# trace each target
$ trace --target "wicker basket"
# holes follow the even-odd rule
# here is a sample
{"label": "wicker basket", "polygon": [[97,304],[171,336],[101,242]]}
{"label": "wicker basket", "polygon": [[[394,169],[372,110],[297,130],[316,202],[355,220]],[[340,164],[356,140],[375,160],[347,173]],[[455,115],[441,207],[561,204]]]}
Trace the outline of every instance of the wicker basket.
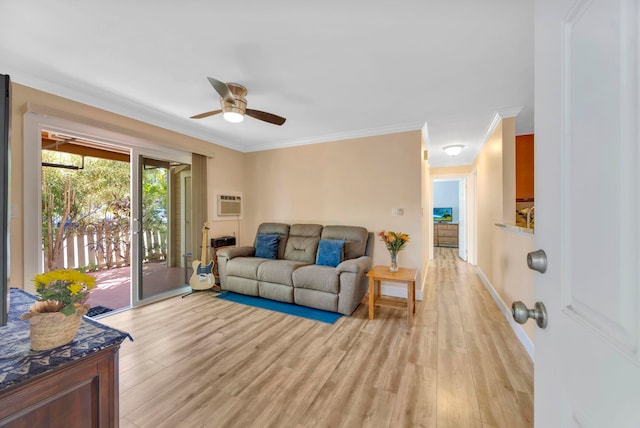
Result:
{"label": "wicker basket", "polygon": [[78,330],[82,316],[77,313],[67,316],[58,312],[52,313],[31,313],[30,338],[31,343],[30,348],[35,351],[48,350],[58,347],[70,342],[74,337]]}

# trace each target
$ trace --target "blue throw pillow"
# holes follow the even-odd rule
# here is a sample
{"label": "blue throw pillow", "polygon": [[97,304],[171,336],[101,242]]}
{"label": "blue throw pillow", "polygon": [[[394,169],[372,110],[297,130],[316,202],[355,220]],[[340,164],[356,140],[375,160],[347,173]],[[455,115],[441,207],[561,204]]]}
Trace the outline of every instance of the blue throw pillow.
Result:
{"label": "blue throw pillow", "polygon": [[320,240],[317,254],[316,263],[318,265],[336,267],[343,260],[344,240]]}
{"label": "blue throw pillow", "polygon": [[256,247],[255,256],[261,258],[276,259],[278,250],[279,235],[258,234],[256,238]]}

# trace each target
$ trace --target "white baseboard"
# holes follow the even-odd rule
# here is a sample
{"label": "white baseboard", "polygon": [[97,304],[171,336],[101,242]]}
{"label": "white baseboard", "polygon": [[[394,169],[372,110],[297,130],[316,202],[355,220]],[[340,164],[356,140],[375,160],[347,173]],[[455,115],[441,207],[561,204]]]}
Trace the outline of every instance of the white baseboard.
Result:
{"label": "white baseboard", "polygon": [[511,327],[528,354],[533,362],[534,361],[535,347],[533,343],[520,324],[516,323],[513,319],[510,308],[505,303],[495,290],[493,286],[483,273],[479,266],[476,266],[476,270],[478,275],[489,292]]}

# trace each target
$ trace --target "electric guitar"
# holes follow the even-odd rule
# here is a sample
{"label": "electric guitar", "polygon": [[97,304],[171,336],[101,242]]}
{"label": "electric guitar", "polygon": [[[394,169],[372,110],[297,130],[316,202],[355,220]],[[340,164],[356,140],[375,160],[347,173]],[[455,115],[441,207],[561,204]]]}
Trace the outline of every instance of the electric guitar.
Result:
{"label": "electric guitar", "polygon": [[208,264],[206,264],[207,252],[208,224],[209,223],[205,222],[202,230],[203,234],[202,233],[201,260],[194,260],[192,264],[193,269],[193,273],[189,281],[190,286],[194,290],[205,290],[211,288],[213,285],[213,269],[214,263],[212,259]]}

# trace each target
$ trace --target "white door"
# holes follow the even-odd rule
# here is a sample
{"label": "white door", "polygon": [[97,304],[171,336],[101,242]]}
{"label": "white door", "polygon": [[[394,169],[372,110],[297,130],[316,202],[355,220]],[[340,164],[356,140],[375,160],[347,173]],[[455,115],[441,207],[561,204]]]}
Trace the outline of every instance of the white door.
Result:
{"label": "white door", "polygon": [[458,180],[458,187],[459,193],[458,197],[459,203],[459,235],[458,239],[459,243],[459,256],[462,260],[467,261],[467,209],[466,211],[467,203],[466,191],[467,187],[467,181],[465,177]]}
{"label": "white door", "polygon": [[640,190],[638,51],[639,11],[638,0],[536,0],[535,7],[536,243],[548,255],[548,271],[536,276],[536,298],[544,303],[548,311],[548,328],[535,330],[535,426],[540,427],[640,427]]}

